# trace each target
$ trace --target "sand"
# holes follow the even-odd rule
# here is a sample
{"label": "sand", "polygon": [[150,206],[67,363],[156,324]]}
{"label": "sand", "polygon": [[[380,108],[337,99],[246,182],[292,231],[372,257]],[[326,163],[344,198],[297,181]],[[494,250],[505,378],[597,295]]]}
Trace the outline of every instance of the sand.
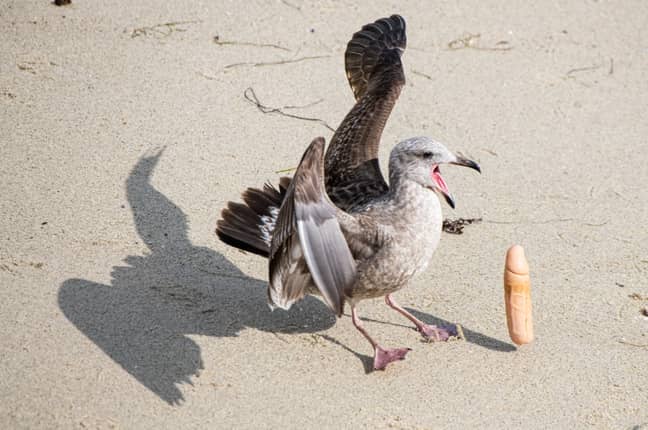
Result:
{"label": "sand", "polygon": [[[81,1],[60,8],[46,1],[7,0],[0,3],[0,185],[0,394],[0,428],[460,428],[637,428],[648,425],[648,319],[639,313],[648,303],[648,120],[648,3],[642,1],[498,2],[377,2],[325,1],[217,2]],[[278,170],[294,167],[312,137],[333,135],[324,123],[336,126],[354,102],[343,72],[344,45],[361,24],[398,12],[407,19],[409,46],[404,59],[408,82],[383,134],[382,163],[398,140],[425,133],[480,162],[483,175],[450,166],[443,171],[457,202],[457,210],[444,207],[446,217],[484,218],[458,235],[445,234],[429,270],[396,297],[424,321],[462,323],[467,340],[440,344],[424,344],[405,320],[378,300],[360,305],[368,328],[385,346],[414,348],[407,358],[382,372],[370,372],[372,350],[346,316],[337,322],[319,299],[308,298],[288,312],[270,312],[265,303],[266,261],[220,244],[213,231],[220,209],[245,187],[278,180]],[[536,337],[535,343],[518,349],[507,338],[501,278],[505,251],[513,243],[524,245],[531,267]],[[249,87],[264,105],[322,122],[265,114],[243,97]]]}

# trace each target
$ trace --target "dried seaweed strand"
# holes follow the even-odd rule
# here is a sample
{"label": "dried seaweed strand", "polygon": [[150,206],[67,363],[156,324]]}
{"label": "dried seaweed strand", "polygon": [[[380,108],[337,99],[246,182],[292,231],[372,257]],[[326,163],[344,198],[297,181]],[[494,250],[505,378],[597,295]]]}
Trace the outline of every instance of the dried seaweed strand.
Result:
{"label": "dried seaweed strand", "polygon": [[497,42],[494,47],[481,47],[476,45],[476,41],[482,36],[479,33],[475,34],[467,33],[463,37],[453,40],[448,43],[448,49],[452,50],[469,49],[488,51],[507,51],[513,49],[513,47],[509,45],[509,42],[504,40]]}
{"label": "dried seaweed strand", "polygon": [[216,80],[218,79],[214,76],[211,76],[199,71],[195,73],[199,74],[197,75],[204,77],[205,79],[212,80]]}
{"label": "dried seaweed strand", "polygon": [[583,67],[570,69],[565,75],[570,76],[575,73],[590,71],[596,70],[600,68],[602,66],[598,65],[593,66]]}
{"label": "dried seaweed strand", "polygon": [[298,168],[296,167],[289,167],[291,168],[286,168],[278,170],[275,171],[276,174],[279,174],[291,172],[296,170]]}
{"label": "dried seaweed strand", "polygon": [[244,92],[244,96],[246,100],[255,105],[262,113],[267,114],[276,113],[288,117],[292,118],[306,121],[317,122],[321,124],[330,130],[334,132],[335,130],[323,120],[318,118],[306,117],[284,112],[285,111],[281,110],[286,108],[275,108],[263,105],[259,100],[254,91],[252,87],[248,87]]}
{"label": "dried seaweed strand", "polygon": [[302,105],[287,105],[282,107],[282,109],[302,109],[316,105],[324,101],[323,97],[322,99],[317,100],[313,102]]}
{"label": "dried seaweed strand", "polygon": [[301,7],[297,5],[291,3],[285,0],[281,0],[282,3],[296,10],[301,11]]}
{"label": "dried seaweed strand", "polygon": [[631,346],[642,348],[648,348],[648,344],[640,344],[623,340],[618,340],[619,343]]}
{"label": "dried seaweed strand", "polygon": [[566,222],[573,222],[579,220],[575,218],[562,218],[560,219],[553,219],[538,221],[514,221],[492,220],[485,220],[484,222],[488,223],[497,224],[512,224],[531,225],[535,225],[548,224]]}
{"label": "dried seaweed strand", "polygon": [[421,76],[429,80],[433,80],[433,78],[429,75],[422,72],[415,70],[411,70],[412,74],[416,75]]}
{"label": "dried seaweed strand", "polygon": [[238,46],[249,46],[265,48],[273,48],[289,52],[291,51],[290,49],[280,45],[276,44],[258,43],[237,41],[221,40],[219,35],[215,35],[213,39],[214,43],[221,46],[227,45]]}
{"label": "dried seaweed strand", "polygon": [[331,55],[321,55],[319,56],[310,56],[302,57],[290,60],[285,60],[269,62],[255,62],[257,63],[249,62],[245,62],[229,64],[224,67],[224,69],[228,69],[238,67],[259,67],[280,65],[296,63],[308,60],[312,60],[316,59],[327,58]]}
{"label": "dried seaweed strand", "polygon": [[147,36],[151,34],[157,34],[162,36],[160,37],[166,37],[170,36],[174,32],[182,32],[187,30],[181,28],[177,28],[178,25],[194,24],[202,22],[201,20],[193,20],[189,21],[180,21],[168,22],[145,27],[135,28],[131,33],[131,39],[140,36]]}

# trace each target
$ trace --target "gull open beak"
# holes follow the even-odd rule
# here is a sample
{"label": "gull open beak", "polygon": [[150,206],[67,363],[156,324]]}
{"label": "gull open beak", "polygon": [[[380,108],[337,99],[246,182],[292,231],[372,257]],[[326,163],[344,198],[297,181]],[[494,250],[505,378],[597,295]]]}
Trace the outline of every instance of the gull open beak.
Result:
{"label": "gull open beak", "polygon": [[[435,166],[432,173],[432,177],[436,184],[438,189],[441,193],[450,207],[453,209],[455,208],[455,202],[445,182],[441,176],[438,166]],[[475,170],[481,174],[480,166],[475,162],[464,157],[456,155],[456,161],[451,161],[450,164],[468,167]]]}
{"label": "gull open beak", "polygon": [[[455,208],[455,203],[454,199],[449,190],[448,187],[440,173],[438,165],[435,165],[431,173],[433,181],[435,182],[436,188],[443,196],[450,207],[453,209]],[[452,164],[471,168],[481,173],[480,166],[475,162],[464,157],[456,155],[454,161],[450,161],[449,164]]]}

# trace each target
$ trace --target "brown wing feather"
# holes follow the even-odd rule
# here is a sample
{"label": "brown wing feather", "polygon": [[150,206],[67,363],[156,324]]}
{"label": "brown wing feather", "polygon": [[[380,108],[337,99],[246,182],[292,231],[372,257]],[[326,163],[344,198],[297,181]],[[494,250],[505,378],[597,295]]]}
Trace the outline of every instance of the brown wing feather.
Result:
{"label": "brown wing feather", "polygon": [[[355,33],[349,42],[345,54],[345,67],[347,78],[357,101],[366,93],[372,79],[380,72],[384,71],[384,66],[400,66],[403,83],[404,79],[400,62],[400,55],[406,47],[406,22],[400,15],[393,15],[388,18],[382,18],[373,23],[363,26],[361,30]],[[398,54],[395,58],[393,54]]]}
{"label": "brown wing feather", "polygon": [[[280,211],[271,245],[269,298],[271,303],[285,308],[304,295],[311,281],[315,284],[329,306],[340,316],[344,306],[344,291],[354,281],[356,273],[355,261],[347,243],[337,216],[342,214],[348,223],[353,221],[351,215],[341,213],[327,197],[323,181],[324,171],[323,166],[324,138],[317,138],[311,144],[304,154],[295,175],[286,193],[286,197]],[[311,276],[303,276],[304,260]]]}
{"label": "brown wing feather", "polygon": [[278,306],[284,309],[288,309],[295,302],[299,300],[305,295],[308,288],[313,282],[304,260],[297,234],[297,227],[294,212],[294,180],[287,183],[284,179],[284,185],[287,185],[284,197],[275,226],[271,242],[269,257],[269,274],[268,299],[271,306]]}
{"label": "brown wing feather", "polygon": [[334,135],[326,153],[325,166],[327,191],[333,202],[343,209],[349,209],[383,194],[388,188],[379,167],[377,159],[380,140],[386,122],[405,82],[405,78],[400,57],[406,46],[405,20],[397,14],[365,26],[355,34],[347,46],[345,57],[347,78],[357,100],[356,104],[343,120]]}

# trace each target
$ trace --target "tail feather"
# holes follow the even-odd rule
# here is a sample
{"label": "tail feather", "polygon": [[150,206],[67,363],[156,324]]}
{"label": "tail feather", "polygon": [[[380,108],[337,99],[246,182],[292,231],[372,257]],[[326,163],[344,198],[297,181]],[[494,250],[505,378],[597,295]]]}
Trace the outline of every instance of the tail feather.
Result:
{"label": "tail feather", "polygon": [[219,223],[216,232],[220,240],[229,245],[241,250],[253,253],[268,258],[269,252],[261,248],[253,236],[243,233],[239,230],[230,228]]}
{"label": "tail feather", "polygon": [[227,244],[242,250],[247,251],[265,257],[269,256],[270,247],[272,236],[279,211],[291,178],[281,177],[278,189],[270,184],[265,184],[263,189],[249,188],[242,193],[243,203],[229,202],[227,206],[221,213],[221,218],[217,223],[216,233],[220,240]]}
{"label": "tail feather", "polygon": [[250,231],[254,231],[254,225],[250,225],[250,221],[255,220],[256,214],[254,210],[244,204],[235,202],[228,202],[227,209],[230,220],[233,224]]}
{"label": "tail feather", "polygon": [[[251,210],[258,214],[271,215],[272,209],[275,207],[276,203],[280,198],[279,192],[273,188],[266,190],[264,186],[264,190],[261,190],[250,188],[243,192],[242,195],[243,200]],[[267,193],[272,193],[272,195],[265,194]]]}

